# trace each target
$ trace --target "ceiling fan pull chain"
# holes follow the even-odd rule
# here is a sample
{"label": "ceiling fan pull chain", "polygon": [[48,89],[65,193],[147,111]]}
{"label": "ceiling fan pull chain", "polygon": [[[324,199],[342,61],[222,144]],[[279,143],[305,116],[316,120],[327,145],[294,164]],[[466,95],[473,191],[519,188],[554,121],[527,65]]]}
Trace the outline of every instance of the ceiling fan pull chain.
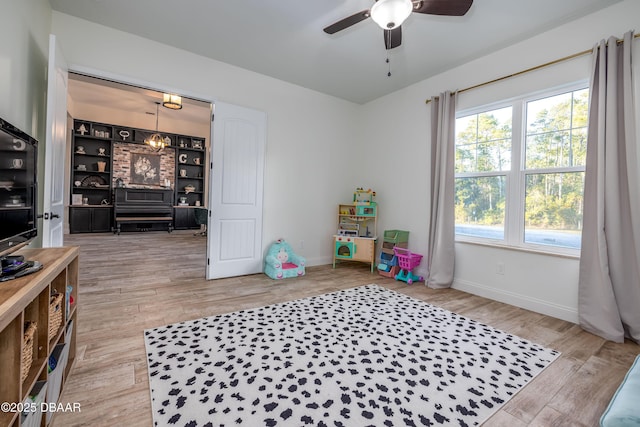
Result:
{"label": "ceiling fan pull chain", "polygon": [[388,71],[387,76],[390,77],[391,77],[391,74],[390,61],[388,57],[386,58],[386,62],[388,65]]}

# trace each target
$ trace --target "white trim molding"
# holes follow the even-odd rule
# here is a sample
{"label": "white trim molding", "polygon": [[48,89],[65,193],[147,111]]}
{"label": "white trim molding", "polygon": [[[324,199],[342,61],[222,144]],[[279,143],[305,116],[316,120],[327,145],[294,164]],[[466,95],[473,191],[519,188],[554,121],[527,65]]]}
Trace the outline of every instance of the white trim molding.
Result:
{"label": "white trim molding", "polygon": [[577,309],[552,303],[546,301],[519,294],[493,288],[477,283],[465,280],[454,279],[452,287],[454,289],[466,292],[475,295],[487,298],[546,315],[573,323],[578,324],[578,314]]}

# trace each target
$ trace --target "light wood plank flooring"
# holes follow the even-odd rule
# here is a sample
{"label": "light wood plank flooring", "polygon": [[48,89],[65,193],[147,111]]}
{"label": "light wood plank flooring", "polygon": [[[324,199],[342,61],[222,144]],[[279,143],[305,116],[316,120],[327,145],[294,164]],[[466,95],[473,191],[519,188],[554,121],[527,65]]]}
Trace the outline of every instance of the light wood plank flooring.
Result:
{"label": "light wood plank flooring", "polygon": [[62,397],[63,402],[80,402],[82,413],[59,413],[54,418],[54,426],[152,426],[143,330],[161,325],[265,305],[372,283],[393,289],[560,351],[563,355],[487,421],[484,426],[596,426],[599,418],[640,348],[633,343],[615,344],[583,331],[574,324],[455,290],[431,290],[420,284],[409,285],[371,273],[364,263],[344,263],[333,269],[329,266],[310,267],[303,278],[274,281],[261,274],[211,281],[205,281],[206,239],[187,232],[150,232],[142,233],[66,235],[65,245],[80,246],[80,281],[78,315],[78,357]]}

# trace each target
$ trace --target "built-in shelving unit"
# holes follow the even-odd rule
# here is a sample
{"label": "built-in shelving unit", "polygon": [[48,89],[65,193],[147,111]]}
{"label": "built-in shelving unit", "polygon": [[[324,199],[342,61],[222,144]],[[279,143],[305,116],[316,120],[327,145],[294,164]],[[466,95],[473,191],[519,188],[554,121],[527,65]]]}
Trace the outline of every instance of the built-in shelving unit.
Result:
{"label": "built-in shelving unit", "polygon": [[[74,120],[71,177],[71,198],[69,206],[70,233],[107,232],[113,229],[113,216],[114,160],[115,147],[120,143],[141,144],[155,131],[81,120]],[[191,136],[160,133],[167,146],[164,150],[175,150],[175,178],[169,183],[174,192],[174,229],[196,229],[200,227],[195,220],[194,210],[199,207],[204,207],[206,202],[206,166],[207,158],[204,138]]]}
{"label": "built-in shelving unit", "polygon": [[174,221],[176,229],[195,228],[199,227],[195,220],[194,207],[200,206],[204,206],[205,194],[205,165],[206,159],[204,147],[204,141],[200,138],[196,138],[185,136],[178,136],[176,151],[176,175]]}

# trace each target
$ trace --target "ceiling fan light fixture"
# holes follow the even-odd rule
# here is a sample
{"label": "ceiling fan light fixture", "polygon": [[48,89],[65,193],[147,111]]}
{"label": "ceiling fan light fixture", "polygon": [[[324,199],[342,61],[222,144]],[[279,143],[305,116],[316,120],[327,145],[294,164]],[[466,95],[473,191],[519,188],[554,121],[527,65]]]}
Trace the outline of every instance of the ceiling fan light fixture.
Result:
{"label": "ceiling fan light fixture", "polygon": [[371,17],[383,30],[390,30],[399,27],[407,18],[411,14],[413,7],[411,0],[380,0],[375,3],[371,9]]}
{"label": "ceiling fan light fixture", "polygon": [[167,108],[175,110],[179,110],[182,109],[182,103],[181,98],[180,96],[166,93],[164,93],[163,96],[163,101],[162,105]]}

